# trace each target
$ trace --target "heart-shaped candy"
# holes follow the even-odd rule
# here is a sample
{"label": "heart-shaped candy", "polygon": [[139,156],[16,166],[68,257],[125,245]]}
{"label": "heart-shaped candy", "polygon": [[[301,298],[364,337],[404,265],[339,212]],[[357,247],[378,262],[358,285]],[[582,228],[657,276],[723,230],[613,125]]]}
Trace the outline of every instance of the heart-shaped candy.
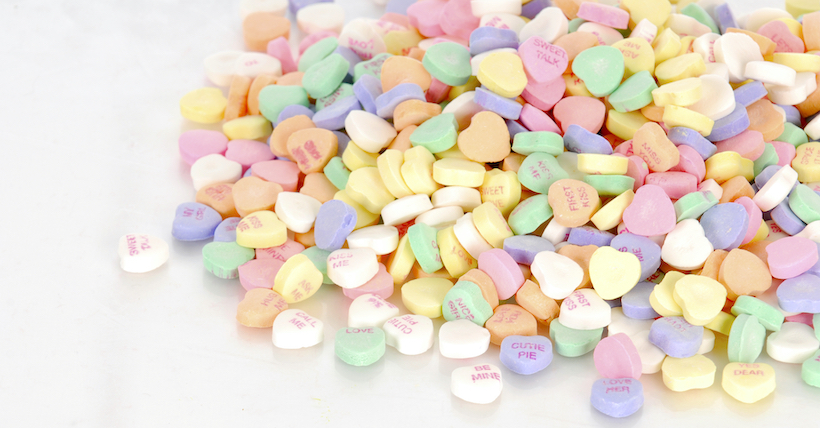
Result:
{"label": "heart-shaped candy", "polygon": [[705,233],[699,222],[695,219],[686,219],[675,225],[673,230],[669,232],[663,243],[661,255],[662,260],[675,268],[685,270],[692,270],[701,268],[714,249],[710,241],[706,238]]}
{"label": "heart-shaped candy", "polygon": [[241,220],[237,226],[237,238],[236,243],[247,248],[263,248],[272,247],[284,244],[287,240],[287,229],[284,223],[280,221],[274,212],[264,210],[252,213]]}
{"label": "heart-shaped candy", "polygon": [[471,358],[483,355],[489,347],[490,341],[490,332],[486,329],[466,319],[445,322],[439,329],[439,349],[442,355],[447,358],[460,359]]}
{"label": "heart-shaped candy", "polygon": [[768,336],[766,346],[767,354],[775,360],[786,363],[801,363],[812,356],[820,345],[812,327],[802,323],[796,322],[787,322],[782,325],[780,330],[773,333]]}
{"label": "heart-shaped candy", "polygon": [[453,371],[451,377],[451,392],[456,396],[468,402],[479,404],[487,404],[492,402],[500,395],[502,388],[502,383],[501,372],[499,368],[490,364],[478,365],[458,368]]}
{"label": "heart-shaped candy", "polygon": [[644,400],[642,383],[637,380],[632,378],[625,377],[621,378],[602,379],[597,381],[593,384],[591,396],[591,405],[600,412],[612,417],[625,417],[634,414],[642,407]]}
{"label": "heart-shaped candy", "polygon": [[220,154],[211,154],[199,158],[191,167],[190,172],[195,190],[198,190],[207,185],[217,183],[234,183],[242,177],[242,165],[237,162],[229,160]]}
{"label": "heart-shaped candy", "polygon": [[275,275],[273,289],[282,295],[288,303],[294,303],[307,299],[317,292],[323,282],[323,275],[307,255],[301,254],[296,254],[287,260]]}
{"label": "heart-shaped candy", "polygon": [[590,259],[589,274],[593,287],[600,297],[607,300],[615,299],[621,297],[633,288],[641,278],[641,267],[640,262],[634,254],[627,252],[621,252],[614,248],[607,246],[597,248]]}
{"label": "heart-shaped candy", "polygon": [[562,301],[559,320],[564,326],[575,329],[582,330],[592,330],[605,327],[611,323],[611,306],[606,302],[592,289],[580,289],[574,291]]}
{"label": "heart-shaped candy", "polygon": [[687,358],[696,355],[703,341],[703,326],[695,326],[686,321],[683,317],[663,317],[653,322],[649,336],[649,340],[670,356],[676,358]]}
{"label": "heart-shaped candy", "polygon": [[525,336],[514,335],[506,337],[502,342],[500,349],[500,359],[503,364],[512,371],[519,374],[528,375],[536,373],[546,368],[551,362],[553,358],[552,345],[549,339],[543,336]]}
{"label": "heart-shaped candy", "polygon": [[710,387],[714,382],[716,367],[713,361],[701,355],[696,355],[686,358],[679,358],[669,357],[665,358],[661,368],[663,377],[663,382],[670,390],[678,392],[694,389],[702,389]]}
{"label": "heart-shaped candy", "polygon": [[309,315],[305,311],[298,309],[287,309],[279,314],[275,319],[273,323],[272,334],[272,340],[275,347],[283,349],[297,349],[310,347],[322,342],[323,338],[323,322]]}
{"label": "heart-shaped candy", "polygon": [[584,330],[572,329],[562,324],[559,320],[556,319],[550,322],[550,337],[553,341],[555,345],[555,351],[560,355],[567,357],[575,357],[587,354],[594,349],[601,339],[603,332],[603,328]]}
{"label": "heart-shaped candy", "polygon": [[466,319],[475,323],[480,326],[484,326],[485,322],[493,315],[493,310],[487,302],[482,297],[481,289],[474,283],[467,281],[459,281],[446,293],[442,306],[442,312],[445,320],[450,321],[461,319]]}
{"label": "heart-shaped candy", "polygon": [[234,242],[236,239],[236,227],[242,218],[236,217],[231,217],[223,220],[218,226],[215,230],[214,235],[214,241],[221,242]]}
{"label": "heart-shaped candy", "polygon": [[333,282],[343,288],[355,288],[364,284],[375,276],[378,271],[378,259],[374,251],[369,248],[361,248],[357,249],[341,249],[334,251],[328,256],[327,263],[327,267],[328,275]]}
{"label": "heart-shaped candy", "polygon": [[595,366],[601,376],[612,379],[623,378],[628,378],[639,379],[642,372],[642,367],[639,353],[629,336],[623,333],[610,335],[599,342],[596,347],[593,355]]}
{"label": "heart-shaped candy", "polygon": [[197,129],[187,131],[181,134],[178,141],[179,145],[180,154],[182,158],[187,164],[192,165],[201,157],[213,154],[225,155],[229,139],[221,132],[213,130]]}
{"label": "heart-shaped candy", "polygon": [[367,327],[365,328],[343,328],[337,331],[335,337],[335,353],[341,360],[348,364],[355,366],[367,366],[376,362],[384,355],[385,349],[385,335],[384,331],[377,327]]}
{"label": "heart-shaped candy", "polygon": [[539,83],[544,83],[552,80],[562,75],[568,66],[568,59],[567,52],[561,47],[552,45],[539,36],[534,36],[521,43],[518,49],[518,53],[522,60],[525,70],[532,81]]}
{"label": "heart-shaped candy", "polygon": [[673,297],[676,303],[681,307],[683,315],[687,322],[694,325],[705,325],[712,321],[722,310],[726,301],[727,291],[724,285],[711,278],[699,275],[686,275],[675,283],[673,291]]}
{"label": "heart-shaped candy", "polygon": [[274,286],[274,278],[285,262],[270,258],[252,260],[238,267],[238,273],[241,285],[247,290],[258,288],[272,289]]}
{"label": "heart-shaped candy", "polygon": [[233,242],[212,242],[205,245],[202,250],[203,258],[203,262],[207,270],[219,278],[226,279],[238,278],[238,267],[246,263],[254,258],[254,253],[253,249],[243,247]]}
{"label": "heart-shaped candy", "polygon": [[279,195],[283,190],[282,186],[277,183],[266,181],[258,177],[250,176],[241,179],[233,185],[232,192],[234,204],[239,215],[244,217],[256,211],[269,210],[273,209]]}
{"label": "heart-shaped candy", "polygon": [[648,332],[650,329],[654,319],[643,320],[639,319],[635,319],[628,317],[624,314],[623,308],[612,308],[611,313],[611,322],[607,328],[609,336],[622,333],[632,337],[644,331]]}
{"label": "heart-shaped candy", "polygon": [[491,343],[500,346],[504,338],[512,335],[529,336],[533,336],[537,334],[537,321],[534,316],[518,305],[512,304],[502,304],[494,309],[494,314],[487,321],[485,325],[491,336]]}
{"label": "heart-shaped candy", "polygon": [[510,134],[505,122],[498,114],[488,111],[483,111],[472,116],[470,125],[459,134],[457,140],[458,149],[470,160],[484,163],[501,161],[511,153],[511,145]]}
{"label": "heart-shaped candy", "polygon": [[738,363],[734,362],[726,365],[723,371],[722,380],[722,387],[732,397],[744,403],[754,403],[764,398],[774,392],[776,384],[775,379],[775,371],[770,365],[762,363]]}
{"label": "heart-shaped candy", "polygon": [[660,371],[666,355],[662,350],[649,341],[649,330],[647,329],[636,334],[630,337],[640,356],[643,374],[652,374]]}
{"label": "heart-shaped candy", "polygon": [[315,219],[322,205],[319,201],[312,197],[296,192],[283,192],[278,195],[275,208],[275,212],[279,218],[287,227],[290,230],[297,233],[307,233],[314,225]]}
{"label": "heart-shaped candy", "polygon": [[163,265],[169,259],[169,247],[164,241],[156,237],[144,234],[127,234],[120,238],[118,249],[121,267],[124,271],[134,273],[142,273],[151,271]]}
{"label": "heart-shaped candy", "polygon": [[673,203],[661,187],[654,185],[643,185],[635,193],[633,201],[623,212],[623,222],[630,233],[645,236],[663,235],[670,232],[676,227],[676,215]]}
{"label": "heart-shaped candy", "polygon": [[385,333],[387,345],[391,346],[401,353],[407,355],[418,355],[427,351],[434,345],[434,328],[432,320],[425,316],[419,315],[407,314],[394,317],[386,321],[382,328]]}
{"label": "heart-shaped candy", "polygon": [[371,294],[379,296],[385,299],[389,298],[394,292],[394,285],[393,278],[386,268],[384,264],[380,263],[379,262],[378,271],[375,276],[363,285],[355,288],[343,288],[343,294],[350,299],[355,299],[364,294]]}
{"label": "heart-shaped candy", "polygon": [[197,241],[212,238],[217,227],[222,221],[222,216],[212,208],[204,204],[193,202],[187,202],[179,205],[176,210],[172,226],[172,235],[177,239],[181,241]]}
{"label": "heart-shaped candy", "polygon": [[274,323],[275,319],[280,313],[289,307],[282,296],[270,289],[259,288],[255,288],[247,291],[243,299],[238,305],[236,318],[239,323],[248,327],[265,328],[271,327]]}
{"label": "heart-shaped candy", "polygon": [[389,254],[397,249],[399,238],[398,228],[382,224],[362,228],[351,233],[347,238],[349,248],[371,248],[379,255]]}
{"label": "heart-shaped candy", "polygon": [[606,96],[613,92],[621,83],[625,71],[624,57],[619,49],[609,46],[598,46],[585,50],[577,55],[573,61],[571,69],[573,73],[582,79],[588,91],[598,98]]}
{"label": "heart-shaped candy", "polygon": [[372,294],[365,294],[354,299],[349,308],[348,313],[348,327],[380,327],[389,319],[397,316],[400,313],[398,307],[385,300],[380,296]]}

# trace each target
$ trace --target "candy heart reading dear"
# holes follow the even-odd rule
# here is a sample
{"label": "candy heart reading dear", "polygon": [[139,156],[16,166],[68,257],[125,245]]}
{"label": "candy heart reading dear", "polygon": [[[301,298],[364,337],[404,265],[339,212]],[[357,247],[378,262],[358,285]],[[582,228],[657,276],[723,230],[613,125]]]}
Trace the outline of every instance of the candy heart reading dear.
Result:
{"label": "candy heart reading dear", "polygon": [[246,292],[244,298],[238,305],[236,318],[239,323],[248,327],[267,328],[273,326],[275,318],[283,311],[288,308],[287,302],[276,292],[270,289],[256,288]]}
{"label": "candy heart reading dear", "polygon": [[724,368],[722,378],[722,388],[732,397],[744,403],[754,403],[764,398],[774,392],[776,385],[774,368],[769,365],[762,363],[729,363]]}
{"label": "candy heart reading dear", "polygon": [[662,365],[663,382],[670,390],[678,392],[685,391],[692,389],[702,389],[710,387],[714,382],[716,367],[712,361],[702,355],[697,355],[687,358],[681,358],[667,357],[664,361]]}
{"label": "candy heart reading dear", "polygon": [[501,372],[499,368],[490,364],[484,364],[458,368],[453,371],[451,377],[451,392],[456,396],[468,402],[479,404],[487,404],[492,402],[500,395],[502,388]]}
{"label": "candy heart reading dear", "polygon": [[219,278],[226,279],[232,279],[238,277],[238,267],[254,258],[254,253],[253,249],[243,247],[233,242],[212,242],[205,245],[202,249],[204,268]]}
{"label": "candy heart reading dear", "polygon": [[385,335],[384,331],[377,327],[369,327],[365,328],[342,328],[336,332],[334,349],[337,356],[346,363],[355,366],[367,366],[376,362],[384,355],[385,349]]}
{"label": "candy heart reading dear", "polygon": [[441,355],[447,358],[460,359],[471,358],[479,356],[485,353],[489,347],[490,341],[490,332],[486,329],[477,325],[470,320],[463,319],[459,320],[446,322],[440,327],[439,334],[439,348]]}
{"label": "candy heart reading dear", "polygon": [[374,251],[369,248],[361,248],[357,249],[341,249],[331,252],[327,260],[328,275],[333,282],[343,288],[355,288],[362,285],[375,276],[378,271],[378,260]]}
{"label": "candy heart reading dear", "polygon": [[612,379],[624,377],[636,379],[640,378],[642,371],[641,359],[637,349],[629,337],[623,333],[611,335],[601,340],[596,347],[593,355],[595,366],[601,376]]}
{"label": "candy heart reading dear", "polygon": [[641,278],[641,263],[633,253],[621,252],[614,248],[607,246],[597,248],[590,259],[589,268],[590,279],[595,290],[602,299],[610,300],[623,296],[635,286]]}
{"label": "candy heart reading dear", "polygon": [[379,296],[371,294],[365,294],[354,299],[349,308],[348,313],[348,327],[381,327],[388,320],[398,315],[399,311],[398,307],[388,302]]}
{"label": "candy heart reading dear", "polygon": [[200,203],[191,202],[187,202],[179,205],[176,209],[171,232],[174,238],[183,241],[196,241],[212,238],[215,230],[222,220],[221,215],[212,208]]}
{"label": "candy heart reading dear", "polygon": [[591,396],[591,405],[600,412],[612,417],[626,417],[635,413],[641,408],[644,401],[642,384],[638,380],[626,377],[624,378],[606,379],[598,380],[593,384]]}
{"label": "candy heart reading dear", "polygon": [[279,218],[287,227],[290,230],[297,233],[306,233],[313,227],[317,215],[322,205],[319,201],[314,198],[301,193],[291,192],[280,192],[275,207],[275,212]]}
{"label": "candy heart reading dear", "polygon": [[649,340],[671,357],[680,358],[687,358],[696,355],[703,339],[703,326],[694,326],[681,317],[662,317],[655,321],[650,329]]}
{"label": "candy heart reading dear", "polygon": [[323,338],[323,322],[309,315],[301,309],[287,309],[279,314],[273,321],[272,336],[273,343],[277,348],[286,349],[297,349],[310,347],[322,342]]}
{"label": "candy heart reading dear", "polygon": [[284,223],[280,221],[278,217],[274,212],[268,211],[257,211],[243,218],[237,226],[237,244],[249,248],[263,248],[272,247],[284,244],[287,240],[287,229]]}
{"label": "candy heart reading dear", "polygon": [[594,290],[588,289],[580,289],[573,292],[562,301],[559,317],[559,321],[565,326],[571,328],[581,330],[592,330],[605,327],[611,323],[611,308]]}
{"label": "candy heart reading dear", "polygon": [[639,188],[634,197],[632,203],[624,210],[623,221],[629,232],[643,236],[661,235],[672,232],[676,225],[676,216],[674,206],[664,190],[659,186],[647,184]]}
{"label": "candy heart reading dear", "polygon": [[237,162],[229,160],[220,154],[209,154],[198,159],[191,167],[191,176],[194,188],[198,190],[207,185],[222,182],[233,183],[240,179],[242,175],[242,165]]}
{"label": "candy heart reading dear", "polygon": [[685,270],[692,270],[701,268],[714,249],[711,243],[706,237],[704,231],[699,222],[695,219],[686,219],[675,225],[673,230],[668,233],[663,243],[661,255],[662,260],[675,268]]}
{"label": "candy heart reading dear", "polygon": [[120,238],[118,246],[118,251],[120,259],[120,266],[124,271],[132,273],[142,273],[151,271],[163,265],[169,259],[169,247],[164,241],[156,237],[144,234],[127,234]]}
{"label": "candy heart reading dear", "polygon": [[766,342],[766,349],[767,353],[771,358],[781,362],[798,364],[804,362],[814,354],[820,346],[820,342],[816,337],[813,329],[809,326],[801,323],[793,322],[787,322],[782,325],[780,330],[769,335]]}
{"label": "candy heart reading dear", "polygon": [[505,338],[502,342],[500,348],[500,359],[503,365],[517,374],[528,375],[536,373],[546,368],[551,362],[553,358],[552,347],[550,340],[542,336],[526,336],[512,335]]}
{"label": "candy heart reading dear", "polygon": [[673,291],[673,297],[676,303],[681,307],[684,318],[692,325],[705,325],[712,321],[723,308],[726,300],[727,292],[726,288],[716,280],[701,275],[686,275],[675,283]]}
{"label": "candy heart reading dear", "polygon": [[382,328],[386,336],[386,344],[393,347],[402,354],[409,355],[418,355],[427,351],[434,345],[434,325],[430,318],[420,315],[407,314],[394,317],[388,320],[384,323]]}

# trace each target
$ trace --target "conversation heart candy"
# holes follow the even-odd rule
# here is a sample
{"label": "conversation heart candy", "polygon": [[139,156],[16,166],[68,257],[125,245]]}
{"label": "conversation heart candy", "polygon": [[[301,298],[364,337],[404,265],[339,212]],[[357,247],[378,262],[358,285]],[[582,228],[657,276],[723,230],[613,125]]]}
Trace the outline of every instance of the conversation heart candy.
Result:
{"label": "conversation heart candy", "polygon": [[685,320],[692,325],[705,325],[712,321],[722,311],[727,295],[727,290],[723,285],[714,279],[699,275],[686,275],[675,283],[673,291],[673,297],[675,301],[681,308]]}
{"label": "conversation heart candy", "polygon": [[255,288],[260,288],[273,289],[275,277],[278,272],[285,263],[277,259],[268,258],[251,260],[238,267],[238,274],[241,284],[247,291]]}
{"label": "conversation heart candy", "polygon": [[601,340],[595,348],[593,355],[594,363],[600,375],[606,378],[615,379],[624,377],[628,378],[639,379],[642,372],[642,366],[640,356],[637,349],[629,337],[623,333],[619,333],[607,337]]}
{"label": "conversation heart candy", "polygon": [[672,231],[667,234],[666,238],[663,242],[661,257],[663,261],[676,268],[686,270],[692,270],[701,268],[714,249],[711,243],[706,237],[703,229],[699,222],[695,219],[686,219],[677,224]]}
{"label": "conversation heart candy", "polygon": [[273,290],[281,294],[288,303],[294,303],[302,301],[310,297],[318,291],[322,284],[324,276],[305,254],[296,254],[287,260],[275,275]]}
{"label": "conversation heart candy", "polygon": [[561,47],[547,43],[544,39],[539,36],[533,36],[522,43],[518,48],[518,52],[528,76],[537,83],[544,83],[555,79],[563,74],[568,65],[568,59],[567,52]]}
{"label": "conversation heart candy", "polygon": [[559,320],[564,326],[580,330],[593,330],[607,326],[611,321],[611,308],[594,290],[588,289],[580,289],[573,292],[562,301]]}
{"label": "conversation heart candy", "polygon": [[690,324],[683,317],[663,317],[653,322],[648,339],[671,357],[678,358],[687,358],[696,355],[703,338],[703,327]]}
{"label": "conversation heart candy", "polygon": [[614,248],[607,246],[602,246],[593,253],[589,263],[589,276],[595,290],[601,298],[609,300],[621,297],[634,287],[641,278],[641,269],[640,262],[634,254],[626,252],[621,252]]}
{"label": "conversation heart candy", "polygon": [[278,196],[274,211],[280,220],[287,226],[288,230],[298,233],[306,233],[313,227],[317,215],[322,206],[321,202],[310,196],[294,192],[281,192]]}
{"label": "conversation heart candy", "polygon": [[766,329],[758,320],[754,315],[744,314],[739,314],[732,324],[727,345],[727,354],[730,362],[754,363],[762,351],[764,344],[766,333]]}
{"label": "conversation heart candy", "polygon": [[548,197],[549,205],[553,208],[554,216],[554,220],[563,226],[570,227],[577,227],[586,224],[594,213],[600,208],[600,200],[597,191],[590,185],[581,181],[570,179],[560,179],[549,186],[548,193]]}
{"label": "conversation heart candy", "polygon": [[780,362],[797,364],[805,361],[811,357],[820,347],[820,342],[816,337],[811,326],[796,322],[787,322],[782,325],[780,330],[769,335],[766,341],[766,353],[773,359]]}
{"label": "conversation heart candy", "polygon": [[335,337],[334,349],[337,357],[349,365],[358,366],[368,366],[378,361],[384,355],[385,349],[385,336],[384,331],[377,327],[368,327],[366,328],[342,328],[337,331]]}
{"label": "conversation heart candy", "polygon": [[445,322],[439,329],[439,348],[441,355],[447,358],[460,359],[471,358],[483,355],[489,347],[490,341],[490,333],[487,329],[482,327],[467,319],[458,320]]}
{"label": "conversation heart candy", "polygon": [[776,384],[775,379],[775,371],[770,365],[762,363],[738,363],[735,362],[725,365],[722,376],[722,388],[732,397],[744,403],[754,403],[759,401],[774,392]]}
{"label": "conversation heart candy", "polygon": [[487,404],[496,400],[501,393],[502,389],[502,383],[501,372],[499,368],[490,364],[482,364],[480,365],[470,366],[458,368],[453,371],[451,377],[451,390],[452,394],[470,403],[483,404]]}
{"label": "conversation heart candy", "polygon": [[187,202],[179,205],[176,209],[171,232],[174,238],[183,241],[196,241],[212,238],[215,230],[222,220],[221,215],[212,208],[204,204],[192,202]]}
{"label": "conversation heart candy", "polygon": [[297,349],[310,347],[322,342],[324,336],[323,331],[324,325],[322,321],[309,315],[304,311],[300,309],[288,309],[283,311],[274,319],[272,329],[272,342],[277,348],[284,349]]}
{"label": "conversation heart candy", "polygon": [[357,213],[355,209],[348,204],[340,200],[332,200],[322,204],[317,214],[314,231],[314,235],[316,240],[316,246],[324,250],[331,251],[340,249],[344,243],[346,238],[353,230],[356,225],[357,219]]}
{"label": "conversation heart candy", "polygon": [[246,292],[244,298],[238,305],[236,318],[239,323],[247,327],[266,328],[272,327],[276,318],[280,313],[288,308],[287,302],[279,294],[272,290],[261,288],[256,288]]}
{"label": "conversation heart candy", "polygon": [[531,266],[532,274],[537,280],[542,292],[548,297],[555,299],[563,299],[570,295],[574,290],[580,286],[584,276],[584,271],[582,267],[572,259],[568,257],[552,251],[543,251],[536,254]]}
{"label": "conversation heart candy", "polygon": [[120,238],[118,246],[118,252],[120,259],[120,266],[124,271],[132,273],[143,273],[151,271],[160,267],[169,259],[169,248],[167,243],[156,237],[145,234],[127,234]]}
{"label": "conversation heart candy", "polygon": [[546,337],[540,336],[526,336],[512,335],[506,337],[502,342],[500,348],[500,359],[503,365],[517,374],[528,375],[536,373],[546,368],[551,362],[553,358],[552,343]]}
{"label": "conversation heart candy", "polygon": [[364,284],[377,274],[379,267],[377,256],[373,250],[369,248],[360,248],[356,249],[341,249],[331,252],[327,259],[327,274],[333,282],[343,288],[355,288]]}
{"label": "conversation heart candy", "polygon": [[409,355],[418,355],[423,353],[432,348],[434,341],[434,325],[430,318],[420,315],[407,314],[391,318],[385,322],[382,328],[384,330],[386,338],[386,344],[393,347],[402,354]]}
{"label": "conversation heart candy", "polygon": [[280,221],[277,215],[271,211],[258,211],[248,215],[242,219],[237,226],[237,244],[250,248],[263,248],[272,247],[284,244],[287,240],[287,229],[284,223]]}
{"label": "conversation heart candy", "polygon": [[207,270],[219,278],[226,279],[238,278],[238,268],[254,258],[254,250],[241,246],[234,242],[212,242],[207,244],[202,248],[203,262]]}
{"label": "conversation heart candy", "polygon": [[373,327],[371,326],[381,327],[388,320],[398,315],[399,311],[398,307],[388,302],[379,296],[371,294],[365,294],[354,299],[349,308],[348,313],[348,327]]}
{"label": "conversation heart candy", "polygon": [[629,232],[643,236],[649,236],[662,235],[670,232],[676,227],[676,216],[674,206],[664,190],[658,186],[649,184],[641,187],[635,193],[632,204],[624,210],[623,221]]}
{"label": "conversation heart candy", "polygon": [[678,392],[694,389],[702,389],[710,387],[714,382],[716,367],[712,361],[701,354],[686,358],[667,357],[664,361],[661,369],[664,383],[670,390]]}
{"label": "conversation heart candy", "polygon": [[553,341],[555,345],[555,351],[560,355],[567,357],[575,357],[587,354],[593,350],[601,339],[603,332],[603,328],[584,330],[570,328],[564,325],[557,319],[550,322],[550,337]]}
{"label": "conversation heart candy", "polygon": [[199,190],[208,185],[218,183],[233,183],[241,178],[243,170],[240,163],[227,159],[220,154],[210,154],[197,159],[191,167],[190,173],[195,190]]}
{"label": "conversation heart candy", "polygon": [[632,415],[642,407],[644,400],[642,383],[637,380],[632,378],[600,379],[593,384],[591,396],[591,404],[595,409],[608,416],[615,417],[626,417]]}
{"label": "conversation heart candy", "polygon": [[624,57],[618,49],[610,46],[598,46],[586,50],[577,55],[573,61],[572,68],[573,73],[582,79],[587,89],[592,94],[597,97],[603,97],[613,92],[620,84],[624,74]]}
{"label": "conversation heart candy", "polygon": [[511,335],[515,335],[532,336],[537,334],[537,322],[534,316],[519,306],[511,304],[504,304],[494,308],[494,313],[487,321],[485,326],[491,335],[491,342],[499,346],[504,338]]}
{"label": "conversation heart candy", "polygon": [[493,315],[493,308],[483,299],[481,291],[478,285],[468,281],[459,281],[446,293],[442,306],[442,312],[445,320],[450,321],[461,319],[467,319],[474,322],[480,326],[484,326],[485,322]]}

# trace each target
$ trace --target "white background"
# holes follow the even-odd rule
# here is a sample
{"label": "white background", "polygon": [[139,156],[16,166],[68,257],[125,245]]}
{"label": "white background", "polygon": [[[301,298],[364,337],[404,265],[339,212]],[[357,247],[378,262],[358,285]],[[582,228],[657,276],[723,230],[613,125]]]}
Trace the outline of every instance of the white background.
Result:
{"label": "white background", "polygon": [[[0,228],[0,426],[231,426],[263,423],[270,426],[444,426],[504,424],[646,426],[689,426],[730,421],[757,426],[817,426],[820,391],[800,382],[800,366],[775,363],[764,355],[760,361],[775,365],[778,381],[776,393],[755,405],[744,405],[727,396],[717,383],[707,390],[673,393],[663,386],[660,374],[643,376],[646,404],[637,414],[622,420],[608,419],[589,406],[590,386],[597,377],[590,354],[573,359],[556,356],[550,368],[526,378],[503,369],[504,392],[490,405],[471,405],[449,394],[450,372],[459,366],[487,362],[500,366],[495,345],[485,356],[465,361],[448,360],[439,356],[437,346],[422,356],[406,357],[389,348],[381,361],[365,369],[348,366],[333,356],[333,334],[345,324],[348,301],[334,286],[324,286],[313,299],[295,306],[326,322],[326,342],[309,350],[287,351],[272,347],[269,329],[248,329],[235,322],[235,310],[244,293],[237,280],[218,280],[203,269],[200,253],[203,243],[181,243],[171,239],[170,228],[175,206],[195,198],[187,166],[178,156],[177,137],[188,126],[178,113],[178,99],[189,90],[206,85],[201,60],[215,51],[243,48],[237,0],[170,1],[0,1],[0,7],[0,165],[2,183]],[[165,238],[171,244],[171,261],[151,274],[127,274],[119,269],[116,249],[119,236],[137,231]],[[364,0],[346,0],[347,20],[357,15],[379,16],[382,9]],[[710,356],[721,370],[726,362],[724,337]],[[768,2],[736,0],[732,3],[737,14]],[[399,292],[389,300],[400,305]]]}

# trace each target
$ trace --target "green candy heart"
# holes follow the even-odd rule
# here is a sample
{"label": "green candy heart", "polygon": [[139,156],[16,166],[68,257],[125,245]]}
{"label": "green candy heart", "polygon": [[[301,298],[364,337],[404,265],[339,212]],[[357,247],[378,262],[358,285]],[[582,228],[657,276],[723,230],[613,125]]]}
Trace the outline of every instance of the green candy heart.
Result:
{"label": "green candy heart", "polygon": [[518,178],[520,183],[528,189],[538,193],[546,194],[550,186],[556,181],[570,177],[564,170],[563,170],[554,156],[541,152],[536,152],[527,156],[521,165],[518,171]]}
{"label": "green candy heart", "polygon": [[629,190],[633,189],[635,180],[631,177],[623,175],[598,175],[592,174],[584,177],[583,181],[590,185],[598,191],[599,196],[617,196]]}
{"label": "green candy heart", "polygon": [[562,324],[556,319],[550,321],[550,329],[549,334],[554,343],[556,352],[560,355],[567,357],[576,357],[581,356],[595,349],[595,348],[602,338],[603,328],[591,330],[578,330],[567,327]]}
{"label": "green candy heart", "polygon": [[653,99],[651,91],[658,88],[657,84],[651,74],[647,71],[643,70],[631,76],[625,81],[609,96],[608,101],[616,111],[623,113],[638,110],[652,103]]}
{"label": "green candy heart", "polygon": [[437,229],[423,223],[416,223],[407,230],[408,240],[414,255],[422,270],[427,273],[433,273],[441,269],[443,265],[439,251],[437,241]]}
{"label": "green candy heart", "polygon": [[598,46],[585,50],[577,55],[572,64],[572,72],[583,81],[588,91],[596,97],[604,97],[610,94],[617,89],[623,79],[624,71],[624,58],[622,53],[616,48],[609,46]]}
{"label": "green candy heart", "polygon": [[385,335],[383,330],[377,327],[368,327],[364,328],[343,328],[337,331],[335,337],[335,353],[341,360],[350,365],[357,366],[368,366],[378,361],[385,354]]}
{"label": "green candy heart", "polygon": [[347,74],[351,64],[340,54],[332,54],[305,70],[302,80],[302,85],[312,98],[317,99],[331,95],[342,83]]}
{"label": "green candy heart", "polygon": [[784,131],[774,140],[777,141],[786,142],[796,147],[802,144],[808,143],[808,137],[806,133],[800,127],[793,124],[789,122],[784,122]]}
{"label": "green candy heart", "polygon": [[433,117],[425,121],[414,130],[410,136],[410,141],[413,146],[422,146],[428,149],[432,153],[439,153],[447,150],[453,147],[457,141],[457,134],[458,124],[453,113],[445,113]]}
{"label": "green candy heart", "polygon": [[452,42],[442,42],[429,47],[426,51],[422,61],[423,66],[431,75],[431,76],[449,86],[458,86],[466,84],[472,74],[472,68],[470,62],[471,57],[468,49],[458,43]]}
{"label": "green candy heart", "polygon": [[735,320],[732,325],[728,339],[727,352],[729,362],[750,363],[754,363],[762,351],[766,334],[766,329],[759,322],[755,316],[746,314],[740,314]]}
{"label": "green candy heart", "polygon": [[333,53],[338,46],[338,40],[334,37],[326,37],[313,44],[303,52],[299,59],[298,66],[298,71],[305,72],[313,65],[321,61]]}
{"label": "green candy heart", "polygon": [[569,21],[568,26],[568,32],[571,33],[576,32],[581,25],[587,22],[587,21],[581,18],[574,18]]}
{"label": "green candy heart", "polygon": [[759,175],[766,167],[773,165],[778,165],[779,159],[774,146],[770,143],[765,143],[764,150],[762,154],[753,162],[753,170],[755,176]]}
{"label": "green candy heart", "polygon": [[799,184],[792,192],[788,199],[789,207],[804,223],[808,224],[814,221],[820,220],[820,196],[810,188],[804,184]]}
{"label": "green candy heart", "polygon": [[562,136],[556,133],[547,131],[537,131],[533,132],[520,132],[515,135],[513,139],[512,151],[527,156],[536,152],[541,152],[549,154],[553,156],[557,156],[564,152],[564,144]]}
{"label": "green candy heart", "polygon": [[819,350],[813,354],[811,358],[807,359],[802,365],[801,376],[802,374],[802,380],[808,385],[820,388],[820,350]]}
{"label": "green candy heart", "polygon": [[296,104],[308,107],[310,106],[307,93],[302,86],[292,86],[268,85],[261,90],[258,97],[260,113],[271,122],[276,123],[279,115],[284,108],[290,105]]}
{"label": "green candy heart", "polygon": [[553,211],[548,202],[548,196],[544,194],[540,194],[528,198],[520,202],[513,211],[509,215],[508,222],[510,227],[516,235],[522,235],[531,233],[553,216]]}
{"label": "green candy heart", "polygon": [[714,206],[719,202],[712,192],[704,192],[696,191],[685,195],[675,202],[674,206],[677,218],[677,222],[687,219],[698,219],[705,211]]}
{"label": "green candy heart", "polygon": [[382,66],[385,60],[394,55],[387,53],[383,53],[375,56],[369,60],[357,63],[354,67],[354,82],[359,80],[363,75],[368,74],[377,78],[380,79],[381,71]]}
{"label": "green candy heart", "polygon": [[254,259],[255,253],[254,249],[242,247],[234,242],[212,242],[205,245],[202,250],[203,260],[205,269],[217,277],[224,279],[232,279],[238,277],[238,267],[251,260]]}
{"label": "green candy heart", "polygon": [[320,247],[313,246],[306,249],[300,253],[304,254],[323,275],[323,284],[333,284],[332,280],[327,275],[327,259],[331,252],[318,248]]}
{"label": "green candy heart", "polygon": [[780,331],[785,318],[782,312],[771,305],[753,296],[743,295],[737,299],[731,310],[732,314],[737,316],[742,314],[746,314],[755,316],[760,324],[768,330],[773,331]]}
{"label": "green candy heart", "polygon": [[346,83],[342,83],[331,95],[316,100],[316,110],[317,112],[325,108],[342,99],[355,95],[353,89],[353,85]]}
{"label": "green candy heart", "polygon": [[330,159],[330,160],[324,168],[323,172],[328,179],[337,189],[341,190],[345,189],[348,180],[350,175],[350,171],[344,164],[341,157],[336,156]]}
{"label": "green candy heart", "polygon": [[474,283],[469,281],[459,281],[446,293],[442,306],[442,312],[446,321],[453,321],[461,319],[467,319],[482,327],[493,314],[492,308],[484,299],[480,287]]}

